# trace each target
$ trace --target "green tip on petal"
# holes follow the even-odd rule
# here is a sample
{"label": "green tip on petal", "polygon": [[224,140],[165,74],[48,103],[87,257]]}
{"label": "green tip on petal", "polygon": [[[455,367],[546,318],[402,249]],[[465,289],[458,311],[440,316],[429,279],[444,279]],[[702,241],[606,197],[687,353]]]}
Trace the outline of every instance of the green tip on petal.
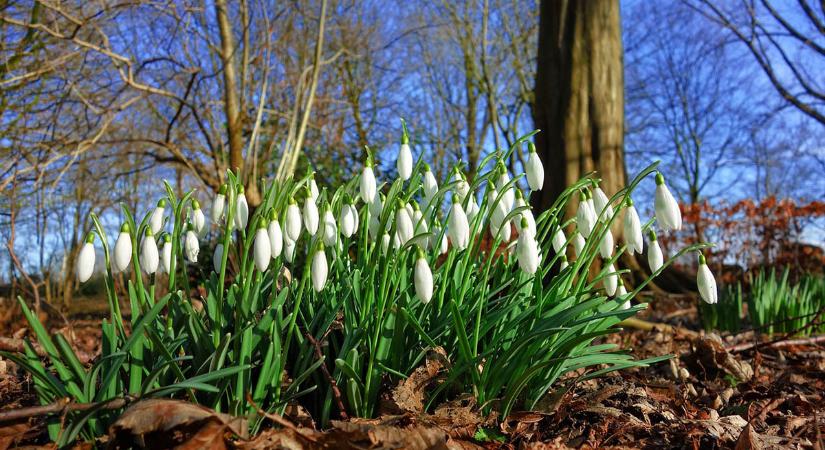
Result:
{"label": "green tip on petal", "polygon": [[650,229],[648,233],[651,241],[655,241],[657,240],[657,236],[654,230],[652,229]]}
{"label": "green tip on petal", "polygon": [[171,243],[172,237],[169,233],[163,235],[162,240],[163,243]]}
{"label": "green tip on petal", "polygon": [[522,199],[523,197],[523,193],[522,195],[521,189],[515,189],[515,195],[516,199]]}
{"label": "green tip on petal", "polygon": [[325,249],[324,243],[319,241],[318,244],[316,251],[318,251],[323,252]]}
{"label": "green tip on petal", "polygon": [[146,227],[145,232],[145,236],[147,237],[151,237],[154,235],[151,229],[151,227]]}
{"label": "green tip on petal", "polygon": [[536,149],[535,144],[531,141],[529,141],[528,144],[528,152],[531,153],[536,153]]}
{"label": "green tip on petal", "polygon": [[633,198],[628,198],[626,203],[628,207],[632,207],[634,204],[633,200],[631,199]]}
{"label": "green tip on petal", "polygon": [[432,171],[431,170],[431,168],[429,164],[427,163],[423,163],[422,168],[422,170],[424,173]]}
{"label": "green tip on petal", "polygon": [[290,196],[289,203],[291,205],[297,204],[296,200],[295,200],[294,196]]}
{"label": "green tip on petal", "polygon": [[397,202],[397,207],[402,209],[405,208],[405,204],[402,199],[398,199]]}
{"label": "green tip on petal", "polygon": [[127,223],[123,223],[120,228],[120,232],[126,233],[130,233],[131,229],[130,225]]}
{"label": "green tip on petal", "polygon": [[265,217],[262,217],[261,220],[259,220],[257,225],[257,229],[266,229],[269,223],[268,222]]}
{"label": "green tip on petal", "polygon": [[87,243],[93,243],[95,239],[95,233],[90,231],[86,236],[85,241]]}
{"label": "green tip on petal", "polygon": [[157,202],[157,206],[163,208],[166,206],[166,200],[165,198],[162,198]]}
{"label": "green tip on petal", "polygon": [[193,199],[192,202],[192,207],[195,211],[196,210],[200,209],[200,204],[197,199]]}
{"label": "green tip on petal", "polygon": [[586,190],[586,197],[588,200],[593,198],[592,192],[590,190]]}
{"label": "green tip on petal", "polygon": [[416,201],[413,200],[411,203],[412,207],[414,211],[418,211],[420,210],[419,205]]}
{"label": "green tip on petal", "polygon": [[417,258],[418,259],[426,259],[425,253],[424,252],[420,246],[417,246],[417,252],[416,250]]}
{"label": "green tip on petal", "polygon": [[226,195],[227,190],[228,188],[227,184],[222,184],[219,189],[218,192],[220,195]]}
{"label": "green tip on petal", "polygon": [[408,144],[409,142],[409,138],[408,131],[405,120],[401,117],[402,131],[401,144]]}
{"label": "green tip on petal", "polygon": [[566,262],[567,262],[567,258],[565,254],[562,254],[561,257],[561,261]]}
{"label": "green tip on petal", "polygon": [[699,265],[706,265],[706,259],[704,255],[700,252],[698,257],[699,263]]}
{"label": "green tip on petal", "polygon": [[243,194],[244,192],[244,187],[243,185],[239,185],[238,188],[238,194]]}
{"label": "green tip on petal", "polygon": [[584,190],[580,191],[580,195],[579,197],[582,202],[587,200],[587,195]]}
{"label": "green tip on petal", "polygon": [[522,228],[528,228],[529,226],[529,224],[526,218],[522,216],[520,224]]}
{"label": "green tip on petal", "polygon": [[662,185],[665,183],[663,175],[659,172],[657,172],[655,178],[656,184],[658,185]]}
{"label": "green tip on petal", "polygon": [[277,211],[273,208],[272,207],[269,211],[269,214],[268,214],[270,221],[275,221],[278,219],[278,215]]}

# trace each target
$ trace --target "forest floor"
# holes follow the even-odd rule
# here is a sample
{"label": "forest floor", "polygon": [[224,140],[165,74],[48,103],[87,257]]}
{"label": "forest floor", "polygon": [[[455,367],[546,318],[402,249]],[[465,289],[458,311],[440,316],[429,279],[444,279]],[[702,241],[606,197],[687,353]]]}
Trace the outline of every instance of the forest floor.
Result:
{"label": "forest floor", "polygon": [[[646,368],[625,371],[581,383],[570,377],[532,411],[516,412],[504,420],[481,416],[470,398],[438,406],[432,412],[421,412],[427,389],[437,383],[448,361],[436,353],[409,378],[384,395],[383,413],[376,419],[336,420],[323,430],[302,408],[290,407],[284,417],[271,417],[282,425],[268,428],[254,436],[246,436],[242,421],[193,405],[174,401],[140,402],[133,405],[97,444],[110,448],[129,448],[140,443],[146,448],[329,449],[432,449],[524,448],[537,449],[596,448],[734,448],[738,449],[793,448],[825,449],[825,338],[758,337],[751,333],[723,337],[697,332],[697,309],[684,299],[659,299],[644,319],[674,325],[673,330],[626,330],[610,338],[642,357],[669,354],[677,355],[671,361]],[[30,381],[10,363],[0,371],[0,448],[48,448],[43,417],[36,415],[4,421],[4,414],[37,404]],[[70,319],[77,349],[94,356],[100,341],[99,318],[89,316]],[[92,444],[80,444],[76,448],[92,448]],[[12,337],[13,327],[1,336]]]}

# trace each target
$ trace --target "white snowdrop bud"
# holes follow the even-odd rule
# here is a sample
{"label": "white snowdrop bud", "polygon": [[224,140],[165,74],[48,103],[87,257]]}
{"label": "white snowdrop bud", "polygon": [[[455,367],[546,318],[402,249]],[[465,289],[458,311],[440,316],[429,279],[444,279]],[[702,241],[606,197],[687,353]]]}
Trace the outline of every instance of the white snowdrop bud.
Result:
{"label": "white snowdrop bud", "polygon": [[607,268],[606,267],[607,274],[603,280],[603,284],[606,292],[609,296],[614,296],[616,292],[617,288],[618,279],[618,275],[613,264],[609,264]]}
{"label": "white snowdrop bud", "polygon": [[[521,270],[528,274],[535,274],[539,264],[539,255],[537,242],[533,236],[529,233],[524,233],[519,236],[517,243],[517,258]],[[526,219],[522,219],[522,226],[526,228]]]}
{"label": "white snowdrop bud", "polygon": [[665,183],[664,177],[661,173],[657,173],[655,178],[656,182],[656,188],[654,201],[655,215],[657,221],[664,231],[673,230],[680,230],[682,223],[681,213],[677,202],[670,192]]}
{"label": "white snowdrop bud", "polygon": [[411,176],[413,167],[413,159],[409,143],[409,139],[405,130],[402,136],[402,140],[397,157],[397,168],[399,177],[404,181],[408,180]]}
{"label": "white snowdrop bud", "polygon": [[377,191],[377,184],[373,169],[373,164],[370,157],[368,155],[364,168],[362,169],[360,181],[360,195],[365,204],[369,205],[374,201]]}
{"label": "white snowdrop bud", "polygon": [[600,243],[599,249],[601,257],[605,259],[611,258],[613,253],[614,247],[614,241],[612,233],[610,229],[607,229]]}
{"label": "white snowdrop bud", "polygon": [[505,215],[512,211],[515,200],[515,194],[512,186],[508,187],[506,186],[511,180],[511,179],[503,163],[498,163],[498,170],[499,174],[496,183],[496,187],[499,192],[502,193],[502,197],[499,206],[504,211]]}
{"label": "white snowdrop bud", "polygon": [[516,189],[516,195],[515,208],[525,207],[529,208],[521,212],[520,217],[526,219],[528,224],[527,228],[522,228],[520,219],[515,221],[516,228],[518,229],[519,233],[528,232],[532,233],[535,238],[537,230],[532,210],[526,203],[520,189]]}
{"label": "white snowdrop bud", "polygon": [[468,220],[463,208],[459,202],[453,202],[448,222],[448,234],[453,246],[459,251],[464,250],[469,244],[470,233]]}
{"label": "white snowdrop bud", "polygon": [[238,191],[238,195],[236,203],[235,223],[235,227],[241,230],[245,230],[247,226],[248,222],[249,214],[249,208],[245,194],[243,186],[239,186]]}
{"label": "white snowdrop bud", "polygon": [[466,178],[457,166],[453,170],[453,175],[452,182],[456,182],[455,188],[455,192],[458,196],[461,202],[469,194],[470,188],[469,184],[466,179]]}
{"label": "white snowdrop bud", "polygon": [[581,234],[577,231],[575,231],[573,237],[572,241],[576,257],[580,256],[584,248],[585,244],[585,240]]}
{"label": "white snowdrop bud", "polygon": [[424,165],[423,183],[424,197],[427,203],[427,206],[431,204],[438,191],[438,184],[435,177],[428,164]]}
{"label": "white snowdrop bud", "polygon": [[152,231],[150,228],[146,228],[146,233],[142,241],[140,257],[140,265],[144,272],[150,275],[157,272],[159,264],[159,260],[158,247]]}
{"label": "white snowdrop bud", "polygon": [[474,194],[470,196],[466,212],[467,220],[468,218],[468,223],[472,223],[473,221],[480,211],[480,208],[477,202]]}
{"label": "white snowdrop bud", "polygon": [[555,252],[558,253],[565,247],[566,243],[566,237],[563,230],[561,226],[559,226],[554,233],[552,239],[552,246]]}
{"label": "white snowdrop bud", "polygon": [[130,232],[130,226],[125,222],[122,226],[114,247],[113,266],[116,272],[122,272],[127,269],[131,260],[133,247]]}
{"label": "white snowdrop bud", "polygon": [[628,251],[630,254],[637,253],[641,254],[643,250],[643,241],[641,223],[636,209],[633,203],[632,199],[628,199],[627,207],[625,211],[623,228],[623,232]]}
{"label": "white snowdrop bud", "polygon": [[561,259],[560,266],[560,271],[562,271],[568,267],[569,265],[566,255],[562,255],[560,259]]}
{"label": "white snowdrop bud", "polygon": [[184,252],[187,260],[191,263],[197,263],[200,248],[198,239],[193,225],[190,224],[187,231],[185,235],[184,246]]}
{"label": "white snowdrop bud", "polygon": [[434,229],[434,239],[438,239],[439,235],[441,238],[439,245],[439,254],[441,255],[446,254],[449,248],[448,238],[446,233],[442,234],[442,229]]}
{"label": "white snowdrop bud", "polygon": [[412,238],[414,230],[411,217],[405,205],[400,201],[397,209],[395,219],[396,229],[401,245],[405,244]]}
{"label": "white snowdrop bud", "polygon": [[227,186],[225,183],[219,189],[218,193],[212,203],[211,213],[212,223],[218,224],[223,216],[225,207]]}
{"label": "white snowdrop bud", "polygon": [[288,237],[293,243],[297,241],[300,235],[302,225],[301,224],[301,212],[294,198],[290,198],[286,213],[285,228],[285,237]]}
{"label": "white snowdrop bud", "polygon": [[417,258],[414,271],[414,284],[417,297],[425,304],[429,303],[433,294],[433,279],[431,271],[423,251],[419,247],[417,254]]}
{"label": "white snowdrop bud", "polygon": [[160,264],[158,269],[162,273],[171,273],[172,255],[172,248],[171,235],[165,233],[161,240]]}
{"label": "white snowdrop bud", "polygon": [[584,237],[589,237],[595,223],[595,214],[591,209],[591,205],[588,201],[588,196],[583,191],[580,195],[580,199],[577,211],[576,222],[579,233]]}
{"label": "white snowdrop bud", "polygon": [[283,236],[280,224],[277,218],[277,212],[273,209],[270,213],[270,221],[267,229],[270,245],[270,252],[273,259],[278,257],[281,255],[283,244]]}
{"label": "white snowdrop bud", "polygon": [[315,201],[311,198],[311,194],[307,191],[307,196],[304,203],[302,217],[303,223],[308,233],[313,237],[317,233],[319,225],[319,213]]}
{"label": "white snowdrop bud", "polygon": [[319,196],[319,190],[317,184],[315,180],[315,173],[313,172],[310,176],[309,183],[308,181],[309,193],[313,202],[316,202]]}
{"label": "white snowdrop bud", "polygon": [[294,261],[297,243],[289,238],[290,237],[284,234],[284,246],[283,251],[285,259],[288,263],[293,263]]}
{"label": "white snowdrop bud", "polygon": [[392,240],[389,234],[385,232],[382,237],[381,242],[381,254],[383,255],[387,255],[391,241]]}
{"label": "white snowdrop bud", "polygon": [[323,240],[326,246],[333,246],[337,241],[337,236],[338,232],[337,225],[334,216],[328,205],[324,212],[323,223]]}
{"label": "white snowdrop bud", "polygon": [[253,243],[253,256],[256,267],[260,272],[264,272],[267,268],[271,258],[272,258],[272,249],[267,230],[265,221],[261,220],[258,224]]}
{"label": "white snowdrop bud", "polygon": [[699,265],[697,275],[697,283],[699,292],[702,299],[709,304],[716,304],[718,299],[717,296],[717,285],[714,277],[707,265],[704,255],[700,253],[699,256]]}
{"label": "white snowdrop bud", "polygon": [[356,232],[356,221],[357,211],[349,203],[345,201],[341,209],[339,220],[341,228],[341,232],[344,237],[349,238]]}
{"label": "white snowdrop bud", "polygon": [[94,239],[94,234],[90,232],[87,235],[85,241],[78,254],[76,265],[76,271],[79,282],[83,283],[89,280],[94,272],[95,260],[95,250],[93,245]]}
{"label": "white snowdrop bud", "polygon": [[311,279],[314,291],[316,292],[321,292],[325,286],[328,274],[328,266],[323,244],[319,244],[318,248],[313,255],[311,266]]}
{"label": "white snowdrop bud", "polygon": [[[412,217],[413,229],[413,236],[429,232],[429,227],[426,219],[420,209],[417,203],[413,203],[413,213]],[[426,249],[429,249],[429,237],[425,236],[418,239],[417,243]]]}
{"label": "white snowdrop bud", "polygon": [[610,221],[614,213],[612,206],[607,196],[599,186],[598,183],[594,182],[593,197],[595,215],[602,221],[606,223]]}
{"label": "white snowdrop bud", "polygon": [[[623,282],[619,276],[618,283],[618,287],[616,293],[616,298],[621,299],[625,297],[628,293]],[[631,303],[629,299],[622,304],[622,309],[628,309],[631,307]]]}
{"label": "white snowdrop bud", "polygon": [[544,181],[544,169],[541,161],[536,151],[535,146],[531,141],[528,145],[529,150],[529,154],[525,169],[528,182],[531,190],[537,191],[542,189]]}
{"label": "white snowdrop bud", "polygon": [[661,249],[658,243],[656,235],[654,231],[650,229],[649,236],[650,240],[648,246],[648,261],[651,272],[654,273],[660,269],[663,265],[663,254]]}
{"label": "white snowdrop bud", "polygon": [[205,216],[203,212],[200,207],[200,203],[194,199],[192,201],[192,223],[195,229],[199,236],[203,236],[206,230],[206,221]]}
{"label": "white snowdrop bud", "polygon": [[149,220],[149,227],[153,234],[157,234],[161,229],[163,225],[164,214],[165,210],[166,200],[164,199],[160,199]]}
{"label": "white snowdrop bud", "polygon": [[222,243],[216,245],[213,255],[213,268],[216,273],[220,273],[222,263],[223,251],[224,247]]}

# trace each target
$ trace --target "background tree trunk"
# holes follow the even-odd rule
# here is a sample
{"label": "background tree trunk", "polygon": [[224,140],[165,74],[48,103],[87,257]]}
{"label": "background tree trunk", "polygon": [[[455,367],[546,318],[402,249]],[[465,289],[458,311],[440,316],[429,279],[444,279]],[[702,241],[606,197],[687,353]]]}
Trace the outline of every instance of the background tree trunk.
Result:
{"label": "background tree trunk", "polygon": [[222,66],[224,78],[224,107],[227,123],[227,131],[229,146],[229,161],[231,169],[243,172],[244,168],[243,151],[243,121],[241,115],[236,66],[234,61],[236,49],[232,27],[229,18],[229,13],[225,0],[216,0],[215,5],[217,20],[220,34]]}
{"label": "background tree trunk", "polygon": [[543,0],[541,4],[535,90],[534,125],[543,131],[536,136],[536,148],[546,167],[544,189],[532,196],[531,201],[538,212],[547,209],[562,191],[586,173],[595,170],[603,180],[603,188],[609,197],[625,184],[625,172],[623,158],[623,54],[618,0]]}

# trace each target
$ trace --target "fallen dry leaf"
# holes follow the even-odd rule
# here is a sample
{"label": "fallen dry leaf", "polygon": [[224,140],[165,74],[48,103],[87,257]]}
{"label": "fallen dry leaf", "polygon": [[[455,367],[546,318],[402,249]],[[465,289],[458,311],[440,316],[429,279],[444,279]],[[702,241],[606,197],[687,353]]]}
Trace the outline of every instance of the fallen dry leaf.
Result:
{"label": "fallen dry leaf", "polygon": [[428,350],[424,364],[415,369],[409,377],[400,381],[394,389],[382,398],[380,408],[380,414],[397,414],[410,413],[419,414],[423,412],[424,408],[425,393],[429,385],[435,381],[443,370],[449,367],[449,360],[443,347]]}

